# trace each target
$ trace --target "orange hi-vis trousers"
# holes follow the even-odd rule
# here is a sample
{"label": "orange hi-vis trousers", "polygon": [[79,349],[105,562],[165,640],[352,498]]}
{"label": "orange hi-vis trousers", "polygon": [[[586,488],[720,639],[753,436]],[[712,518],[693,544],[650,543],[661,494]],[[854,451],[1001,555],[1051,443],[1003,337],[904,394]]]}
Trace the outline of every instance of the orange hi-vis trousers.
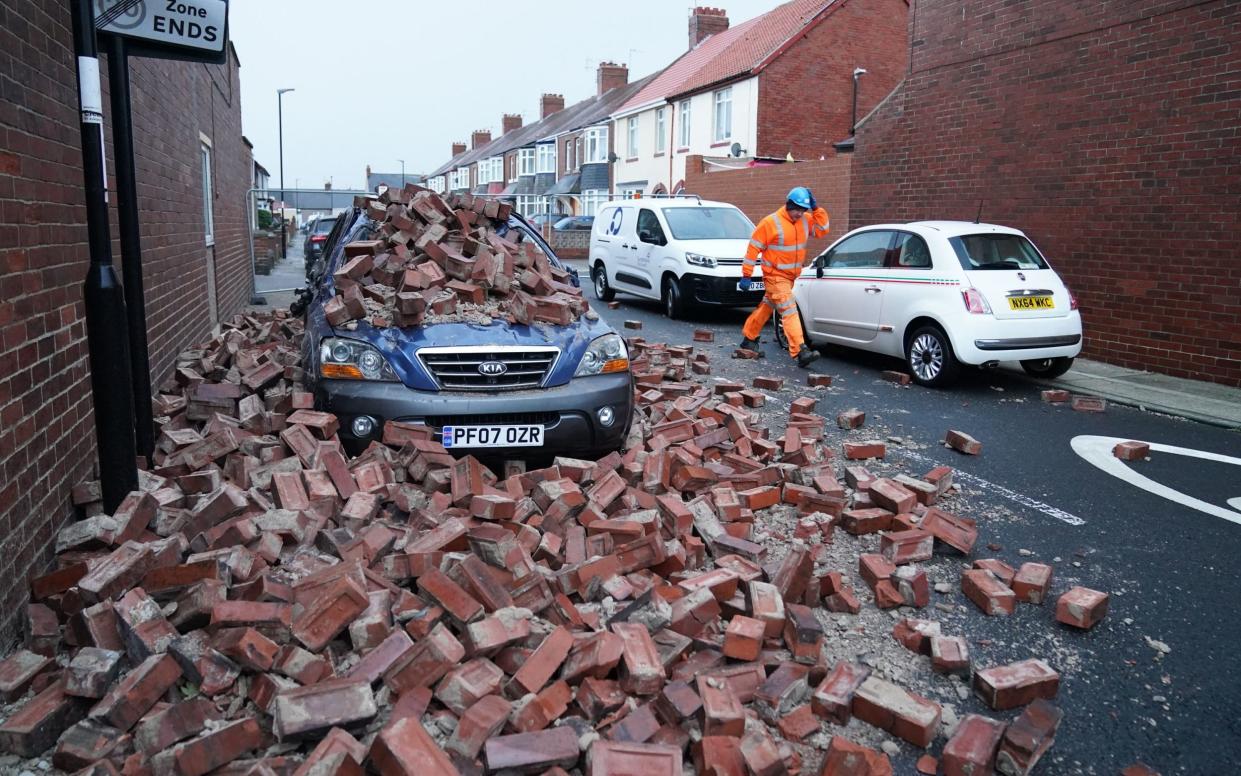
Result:
{"label": "orange hi-vis trousers", "polygon": [[804,335],[792,293],[795,279],[772,273],[761,276],[766,288],[764,299],[745,321],[742,332],[746,338],[756,341],[774,311],[781,316],[781,322],[788,341],[790,356],[796,358],[804,343]]}

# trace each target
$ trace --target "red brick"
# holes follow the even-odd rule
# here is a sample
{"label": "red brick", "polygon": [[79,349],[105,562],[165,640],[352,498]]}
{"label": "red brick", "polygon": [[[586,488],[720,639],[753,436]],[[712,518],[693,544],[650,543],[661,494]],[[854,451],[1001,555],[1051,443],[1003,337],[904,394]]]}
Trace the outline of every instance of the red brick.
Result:
{"label": "red brick", "polygon": [[818,662],[825,635],[821,625],[810,608],[801,604],[787,603],[785,607],[786,611],[786,620],[783,632],[785,643],[797,661],[812,664]]}
{"label": "red brick", "polygon": [[443,678],[435,689],[434,697],[456,714],[460,715],[484,696],[498,692],[504,679],[504,673],[493,663],[485,658],[476,658],[454,668]]}
{"label": "red brick", "polygon": [[1070,392],[1066,390],[1056,389],[1041,390],[1041,400],[1050,403],[1061,403],[1069,401],[1070,397]]}
{"label": "red brick", "polygon": [[137,748],[147,755],[152,756],[168,748],[174,743],[198,734],[205,728],[208,721],[221,719],[222,714],[211,701],[201,698],[196,698],[180,702],[144,716],[134,729],[134,742]]}
{"label": "red brick", "polygon": [[878,441],[865,441],[863,442],[844,442],[842,446],[845,458],[849,460],[862,460],[878,458],[884,458],[886,455],[886,445]]}
{"label": "red brick", "polygon": [[898,565],[932,559],[933,553],[934,537],[929,533],[920,529],[890,532],[882,535],[880,541],[880,553],[893,564]]}
{"label": "red brick", "polygon": [[[6,703],[10,703],[24,695],[36,677],[53,666],[54,662],[51,658],[24,650],[17,650],[0,663],[0,698]],[[112,664],[119,666],[119,654],[111,653],[117,655]]]}
{"label": "red brick", "polygon": [[804,704],[799,706],[779,720],[778,726],[783,736],[789,741],[800,742],[809,736],[819,731],[820,724],[809,704]]}
{"label": "red brick", "polygon": [[1093,413],[1100,413],[1106,410],[1106,401],[1098,397],[1074,396],[1071,400],[1071,408],[1075,411]]}
{"label": "red brick", "polygon": [[953,673],[968,677],[970,667],[970,655],[967,642],[962,637],[935,636],[930,639],[930,652],[932,669],[938,673]]}
{"label": "red brick", "polygon": [[991,572],[984,569],[973,569],[962,573],[962,592],[981,610],[988,615],[1009,615],[1014,612],[1016,599],[1013,591],[1006,586]]}
{"label": "red brick", "polygon": [[62,733],[84,716],[87,704],[82,699],[66,695],[60,684],[56,683],[34,696],[14,712],[0,727],[0,750],[27,758],[37,757],[53,746]]}
{"label": "red brick", "polygon": [[264,672],[270,670],[279,651],[279,645],[256,630],[248,627],[227,629],[219,632],[214,639],[214,647],[227,657],[236,661],[244,667],[255,671]]}
{"label": "red brick", "polygon": [[910,490],[888,478],[879,478],[870,483],[869,491],[872,501],[878,506],[895,513],[903,513],[912,511],[917,501],[916,495]]}
{"label": "red brick", "polygon": [[396,661],[384,675],[384,683],[395,691],[402,694],[414,689],[432,686],[465,657],[465,648],[443,624],[436,624],[427,636],[417,640],[413,648]]}
{"label": "red brick", "polygon": [[331,679],[307,686],[281,692],[273,699],[272,730],[280,741],[317,734],[336,726],[345,726],[370,719],[378,713],[375,698],[368,681],[356,679]]}
{"label": "red brick", "polygon": [[859,556],[859,562],[858,573],[865,583],[873,589],[880,581],[889,579],[896,569],[895,565],[882,555],[864,553]]}
{"label": "red brick", "polygon": [[767,583],[756,581],[752,581],[746,584],[745,597],[748,615],[765,623],[765,633],[768,638],[773,638],[782,634],[786,617],[783,599],[775,586]]}
{"label": "red brick", "polygon": [[898,621],[892,632],[893,637],[907,649],[916,653],[926,655],[930,655],[932,638],[940,635],[940,626],[938,622],[927,620],[911,618],[905,618]]}
{"label": "red brick", "polygon": [[945,442],[951,448],[965,454],[972,455],[978,455],[981,451],[981,443],[971,436],[963,432],[955,430],[949,430],[946,435]]}
{"label": "red brick", "polygon": [[934,535],[937,539],[964,554],[970,554],[977,539],[977,530],[973,521],[943,511],[937,508],[928,508],[919,526],[923,530],[927,531]]}
{"label": "red brick", "polygon": [[740,750],[740,741],[737,737],[723,736],[704,736],[693,746],[695,772],[701,776],[746,776],[747,772]]}
{"label": "red brick", "polygon": [[761,652],[765,633],[765,622],[741,615],[736,615],[730,621],[727,627],[722,651],[725,656],[739,660],[756,660]]}
{"label": "red brick", "polygon": [[317,595],[313,603],[306,606],[293,622],[292,633],[302,645],[312,652],[319,652],[333,639],[347,628],[352,621],[368,607],[369,599],[364,588],[360,587],[355,580],[346,576],[336,579]]}
{"label": "red brick", "polygon": [[1027,562],[1020,567],[1015,574],[1011,586],[1018,601],[1036,604],[1042,604],[1045,599],[1050,588],[1053,575],[1052,567],[1041,563]]}
{"label": "red brick", "polygon": [[1005,723],[976,714],[967,714],[961,721],[953,735],[945,745],[941,754],[940,761],[944,776],[973,776],[990,772],[1002,736],[1006,727]]}
{"label": "red brick", "polygon": [[513,704],[497,695],[488,695],[475,703],[463,714],[453,735],[444,747],[470,760],[474,759],[487,741],[498,734],[508,719]]}
{"label": "red brick", "polygon": [[1106,616],[1109,604],[1109,594],[1079,586],[1075,586],[1060,596],[1056,606],[1056,618],[1059,622],[1080,629],[1090,629]]}
{"label": "red brick", "polygon": [[447,755],[433,740],[417,717],[405,717],[383,728],[371,746],[371,766],[382,776],[461,776],[459,772]]}
{"label": "red brick", "polygon": [[896,685],[870,675],[859,687],[853,697],[852,711],[855,716],[912,744],[925,748],[929,746],[938,730],[940,719],[940,707],[937,703],[911,693]]}
{"label": "red brick", "polygon": [[612,624],[611,629],[623,642],[623,662],[621,666],[620,677],[621,687],[627,692],[638,695],[652,695],[658,693],[666,681],[665,672],[655,645],[646,626],[637,624],[621,622]]}
{"label": "red brick", "polygon": [[1059,686],[1059,674],[1043,661],[1038,659],[1029,659],[1018,662],[974,672],[974,693],[991,708],[997,710],[1011,709],[1028,703],[1037,698],[1051,699],[1055,697]]}
{"label": "red brick", "polygon": [[870,674],[870,668],[845,661],[838,661],[813,693],[811,699],[813,709],[815,713],[838,725],[846,725],[851,717],[851,711],[853,695]]}
{"label": "red brick", "polygon": [[129,730],[181,677],[182,671],[171,655],[157,654],[148,658],[138,665],[113,686],[109,691],[90,711],[90,717],[105,723],[123,732]]}
{"label": "red brick", "polygon": [[887,755],[854,743],[839,735],[833,735],[829,746],[824,755],[822,767],[819,776],[892,776],[893,772],[891,764]]}
{"label": "red brick", "polygon": [[362,776],[361,766],[366,760],[368,748],[343,729],[332,727],[292,776],[317,776],[316,766],[335,776]]}
{"label": "red brick", "polygon": [[438,569],[432,569],[418,578],[419,590],[429,599],[441,607],[455,621],[461,626],[483,617],[484,612],[483,606],[450,578]]}
{"label": "red brick", "polygon": [[860,603],[851,589],[846,587],[824,598],[823,603],[824,607],[830,611],[838,613],[858,614],[860,611]]}
{"label": "red brick", "polygon": [[484,760],[487,772],[508,771],[520,773],[537,773],[552,767],[572,768],[577,762],[580,754],[576,732],[568,725],[541,731],[493,737],[486,742],[484,749]]}
{"label": "red brick", "polygon": [[1006,563],[993,558],[981,559],[973,561],[973,568],[978,569],[984,569],[993,573],[1005,586],[1012,587],[1014,578],[1016,571]]}
{"label": "red brick", "polygon": [[877,507],[846,510],[841,513],[840,526],[847,532],[854,536],[870,534],[888,530],[892,527],[893,513],[885,509]]}
{"label": "red brick", "polygon": [[850,430],[860,428],[864,424],[866,416],[865,412],[855,409],[850,409],[838,413],[836,417],[836,423],[839,428],[846,430]]}
{"label": "red brick", "polygon": [[513,676],[505,689],[509,697],[520,697],[528,693],[538,693],[564,662],[573,644],[572,634],[562,626],[549,633]]}
{"label": "red brick", "polygon": [[385,674],[414,647],[414,643],[406,631],[398,628],[392,630],[389,635],[363,655],[361,659],[350,668],[345,676],[351,679],[359,679],[373,684]]}
{"label": "red brick", "polygon": [[774,741],[764,726],[754,726],[747,729],[741,740],[740,750],[749,772],[753,776],[786,776],[787,768]]}
{"label": "red brick", "polygon": [[1149,457],[1150,447],[1148,443],[1136,441],[1125,441],[1116,444],[1113,448],[1113,455],[1117,458],[1124,461],[1137,461],[1144,460]]}
{"label": "red brick", "polygon": [[183,776],[201,776],[235,760],[243,754],[260,746],[263,740],[262,730],[255,718],[249,717],[217,728],[176,746],[171,751],[177,773]]}
{"label": "red brick", "polygon": [[744,711],[737,697],[723,680],[700,676],[697,680],[697,690],[702,700],[703,728],[703,736],[714,736],[718,735],[740,737],[745,731],[745,716]]}
{"label": "red brick", "polygon": [[1054,742],[1054,737],[1062,717],[1062,712],[1046,700],[1036,699],[1030,703],[1006,729],[997,754],[996,764],[1002,773],[1024,776],[1030,773],[1041,758]]}

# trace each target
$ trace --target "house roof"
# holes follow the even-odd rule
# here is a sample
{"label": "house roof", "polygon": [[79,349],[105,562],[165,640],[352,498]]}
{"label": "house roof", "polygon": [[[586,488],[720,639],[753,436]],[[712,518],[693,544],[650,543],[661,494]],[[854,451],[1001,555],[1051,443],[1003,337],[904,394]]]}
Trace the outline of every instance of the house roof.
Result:
{"label": "house roof", "polygon": [[626,113],[666,99],[700,90],[704,87],[746,74],[757,73],[796,36],[821,19],[827,9],[843,4],[847,0],[790,0],[771,11],[711,36],[673,62],[663,73],[621,106],[616,113]]}
{"label": "house roof", "polygon": [[403,177],[401,172],[389,173],[372,172],[367,175],[367,190],[373,192],[381,185],[398,188],[402,186],[402,179],[407,183],[422,184],[424,176],[420,174],[409,172],[405,173]]}
{"label": "house roof", "polygon": [[559,134],[590,125],[608,116],[622,102],[649,82],[655,76],[652,75],[621,87],[612,89],[602,95],[596,95],[574,104],[543,119],[510,132],[477,149],[470,149],[448,161],[427,177],[432,177],[444,174],[453,169],[547,139],[553,138]]}

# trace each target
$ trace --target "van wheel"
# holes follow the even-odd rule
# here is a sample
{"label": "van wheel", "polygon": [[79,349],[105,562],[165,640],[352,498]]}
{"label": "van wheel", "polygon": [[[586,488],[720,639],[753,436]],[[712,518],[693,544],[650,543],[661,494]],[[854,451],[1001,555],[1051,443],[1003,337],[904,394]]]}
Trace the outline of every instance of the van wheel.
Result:
{"label": "van wheel", "polygon": [[611,288],[608,282],[605,268],[602,262],[597,262],[592,269],[592,277],[595,294],[600,301],[607,302],[613,301],[615,297],[615,290]]}
{"label": "van wheel", "polygon": [[665,313],[669,319],[682,319],[685,315],[687,306],[682,295],[679,281],[674,277],[668,277],[663,283],[663,300]]}
{"label": "van wheel", "polygon": [[1074,362],[1074,357],[1056,357],[1047,359],[1025,360],[1020,362],[1023,369],[1030,376],[1042,378],[1055,378],[1063,375],[1070,370]]}
{"label": "van wheel", "polygon": [[943,387],[954,381],[958,371],[958,364],[947,336],[939,327],[927,325],[915,330],[906,343],[906,361],[914,381],[921,385],[929,387]]}

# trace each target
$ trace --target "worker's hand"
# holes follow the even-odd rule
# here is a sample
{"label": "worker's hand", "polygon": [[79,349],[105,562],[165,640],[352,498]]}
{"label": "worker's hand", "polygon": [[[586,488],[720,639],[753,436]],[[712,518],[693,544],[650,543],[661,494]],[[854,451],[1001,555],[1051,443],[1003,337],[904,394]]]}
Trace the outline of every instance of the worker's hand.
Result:
{"label": "worker's hand", "polygon": [[739,281],[739,286],[740,290],[745,291],[749,291],[751,287],[752,283],[752,279],[748,277],[744,277]]}
{"label": "worker's hand", "polygon": [[810,212],[813,213],[817,208],[817,201],[812,192],[810,194]]}

